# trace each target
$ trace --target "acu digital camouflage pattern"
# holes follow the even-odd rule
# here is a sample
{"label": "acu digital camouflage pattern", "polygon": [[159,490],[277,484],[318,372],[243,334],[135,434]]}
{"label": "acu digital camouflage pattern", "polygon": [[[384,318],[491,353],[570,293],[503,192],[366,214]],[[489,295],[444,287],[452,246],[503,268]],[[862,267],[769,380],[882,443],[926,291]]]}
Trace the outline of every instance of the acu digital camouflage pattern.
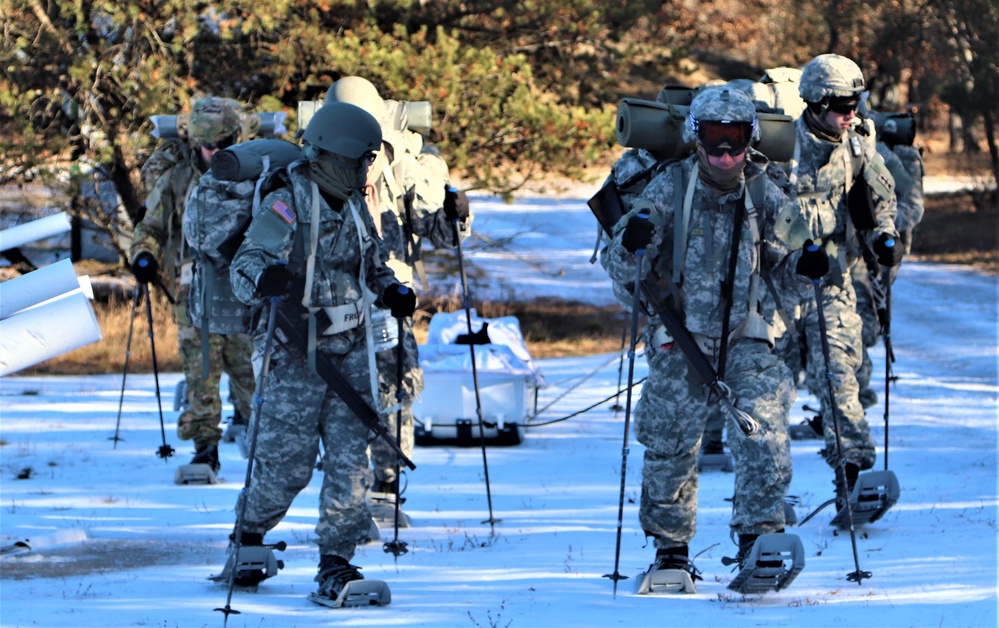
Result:
{"label": "acu digital camouflage pattern", "polygon": [[[309,369],[307,357],[298,350],[276,347],[272,354],[264,403],[256,423],[257,445],[253,478],[247,493],[246,531],[264,534],[281,520],[297,494],[308,484],[322,441],[324,477],[317,528],[321,555],[335,554],[349,560],[370,529],[370,514],[365,504],[370,431],[321,378]],[[339,211],[335,211],[320,197],[319,236],[311,296],[313,306],[339,306],[362,298],[358,269],[364,264],[368,289],[378,296],[397,281],[386,264],[387,252],[379,239],[371,236],[375,227],[356,191]],[[290,185],[269,193],[262,201],[260,212],[254,217],[231,266],[231,280],[235,295],[252,307],[263,302],[254,284],[266,266],[286,261],[293,275],[302,282],[307,268],[301,247],[307,243],[313,192],[306,161],[289,167]],[[373,406],[364,325],[342,333],[316,336],[316,350],[330,358],[357,391]],[[351,210],[356,210],[369,233],[363,254]],[[262,360],[266,315],[254,335],[255,352]]]}
{"label": "acu digital camouflage pattern", "polygon": [[157,259],[174,296],[173,317],[178,326],[178,350],[187,386],[186,408],[178,420],[178,437],[183,440],[193,440],[197,452],[221,439],[221,401],[219,395],[219,383],[223,370],[228,373],[235,406],[242,416],[247,417],[255,384],[250,360],[252,348],[245,337],[210,337],[212,352],[208,377],[204,379],[200,331],[192,323],[187,306],[190,289],[190,265],[192,260],[183,235],[182,222],[187,199],[201,177],[200,161],[183,140],[173,139],[163,143],[142,167],[142,180],[146,198],[146,215],[136,226],[129,255],[132,262],[140,252],[148,252]]}
{"label": "acu digital camouflage pattern", "polygon": [[[656,547],[667,548],[687,544],[695,533],[697,480],[696,457],[709,413],[705,388],[689,368],[686,358],[675,345],[657,346],[653,339],[661,323],[653,318],[645,332],[650,374],[636,407],[636,436],[647,447],[640,518],[644,530],[655,537]],[[784,527],[783,500],[792,473],[788,444],[788,412],[795,394],[789,371],[764,341],[742,338],[730,343],[725,380],[732,388],[739,408],[748,411],[762,426],[760,434],[747,440],[738,428],[729,430],[729,443],[736,461],[735,504],[731,526],[740,533],[771,533]],[[726,277],[735,210],[745,204],[741,193],[719,194],[697,180],[682,276],[685,324],[691,332],[719,339],[722,327],[721,283]],[[623,226],[639,207],[648,208],[656,231],[644,257],[659,274],[672,275],[674,218],[680,209],[674,189],[674,172],[680,169],[685,183],[698,156],[694,155],[665,169],[653,179],[620,223],[621,228],[608,247],[604,263],[614,283],[630,287],[635,281],[637,257],[622,246]],[[758,220],[773,279],[778,285],[797,281],[787,260],[789,249],[774,233],[774,220],[790,200],[767,176],[761,164],[749,161],[744,168],[747,182],[760,180],[764,190]],[[734,330],[747,318],[750,277],[759,271],[759,258],[747,224],[740,237],[730,328]],[[765,320],[772,321],[776,309],[764,290],[758,295]],[[708,357],[717,366],[717,355]]]}
{"label": "acu digital camouflage pattern", "polygon": [[865,88],[864,77],[858,65],[850,59],[837,54],[823,54],[812,59],[803,69],[799,84],[799,93],[806,102],[819,103],[828,98],[844,98],[860,94]]}
{"label": "acu digital camouflage pattern", "polygon": [[[388,264],[400,282],[414,289],[415,266],[425,242],[435,250],[455,247],[453,224],[446,218],[443,208],[446,187],[449,183],[449,169],[445,161],[434,150],[421,150],[422,136],[411,131],[390,129],[383,124],[383,149],[369,172],[369,184],[365,189],[365,200],[377,230],[389,251]],[[404,395],[401,450],[411,457],[414,443],[412,401],[423,389],[423,373],[419,366],[417,342],[413,335],[411,321],[404,326],[403,345],[405,350],[403,383]],[[396,403],[395,396],[397,381],[395,349],[381,352],[376,356],[383,407],[391,407]],[[381,483],[395,480],[396,453],[386,444],[378,440],[372,444],[371,451],[375,479]],[[396,412],[381,416],[389,434],[396,436]],[[472,213],[459,224],[459,237],[463,240],[470,234],[473,217]]]}
{"label": "acu digital camouflage pattern", "polygon": [[[857,374],[861,405],[866,408],[877,404],[878,395],[871,387],[873,365],[868,350],[881,340],[881,322],[877,311],[879,307],[884,307],[884,290],[879,287],[883,282],[883,270],[879,268],[877,276],[872,276],[870,269],[858,263],[851,269],[851,278],[857,298],[857,310],[862,320],[862,364]],[[897,212],[895,223],[900,239],[899,246],[903,246],[907,255],[911,249],[914,229],[920,222],[924,214],[923,193],[923,164],[918,149],[911,146],[898,145],[893,148],[879,142],[877,148],[888,163],[891,159],[897,161],[913,180],[913,185],[905,191],[896,188]],[[894,282],[900,268],[900,264],[890,269],[890,281]]]}
{"label": "acu digital camouflage pattern", "polygon": [[[849,137],[861,137],[845,133],[843,142],[835,143],[821,139],[809,131],[805,119],[796,120],[800,157],[797,173],[797,188],[799,211],[808,221],[816,238],[836,245],[837,254],[830,259],[830,273],[822,286],[823,306],[839,422],[840,440],[845,460],[866,470],[874,466],[875,459],[874,443],[858,395],[860,391],[857,373],[863,362],[863,327],[851,278],[852,268],[859,264],[864,272],[860,237],[869,248],[882,232],[898,238],[895,228],[896,206],[894,195],[874,195],[876,229],[862,234],[852,228],[847,201],[847,192],[857,174],[850,153]],[[807,290],[801,302],[802,341],[806,349],[806,381],[808,388],[822,403],[823,427],[826,446],[823,454],[831,467],[839,464],[832,411],[815,302]],[[884,160],[877,154],[872,132],[863,142],[863,168],[873,167],[874,160]]]}
{"label": "acu digital camouflage pattern", "polygon": [[[636,438],[646,446],[639,520],[646,534],[654,536],[656,548],[670,548],[688,544],[695,534],[698,484],[696,462],[707,417],[713,409],[707,406],[704,387],[677,346],[666,349],[652,345],[647,334],[646,352],[649,362],[649,375],[635,408]],[[761,433],[749,438],[728,418],[728,442],[735,460],[735,489],[731,527],[736,534],[764,534],[783,530],[785,526],[783,502],[792,477],[792,467],[788,431],[788,413],[796,395],[787,367],[764,343],[754,340],[737,340],[730,345],[725,378],[737,399],[737,407],[751,414],[761,425]]]}

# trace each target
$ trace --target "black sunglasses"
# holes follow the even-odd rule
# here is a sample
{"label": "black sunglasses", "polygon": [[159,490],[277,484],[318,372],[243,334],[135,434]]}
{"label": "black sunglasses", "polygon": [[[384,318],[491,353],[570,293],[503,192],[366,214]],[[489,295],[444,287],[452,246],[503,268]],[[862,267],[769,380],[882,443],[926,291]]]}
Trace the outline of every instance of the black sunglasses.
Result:
{"label": "black sunglasses", "polygon": [[851,101],[829,103],[828,110],[837,114],[846,115],[855,112],[859,105],[859,101],[853,100]]}

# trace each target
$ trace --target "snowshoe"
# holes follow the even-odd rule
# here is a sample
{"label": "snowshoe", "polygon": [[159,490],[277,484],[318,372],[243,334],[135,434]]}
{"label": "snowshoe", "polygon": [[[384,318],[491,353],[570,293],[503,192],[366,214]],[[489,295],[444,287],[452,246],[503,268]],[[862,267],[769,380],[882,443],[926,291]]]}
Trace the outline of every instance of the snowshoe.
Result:
{"label": "snowshoe", "polygon": [[47,549],[82,542],[87,539],[86,532],[76,527],[38,536],[34,535],[30,538],[25,538],[6,545],[0,546],[0,556],[5,557],[18,555],[42,549]]}
{"label": "snowshoe", "polygon": [[315,603],[332,608],[348,608],[374,606],[385,606],[391,603],[391,592],[386,582],[379,580],[365,580],[357,567],[340,557],[327,555],[322,557],[319,567],[319,572],[315,579],[319,584],[318,590],[310,594],[309,599]]}
{"label": "snowshoe", "polygon": [[793,534],[778,533],[761,535],[755,538],[750,535],[740,535],[740,551],[736,559],[723,559],[723,565],[738,563],[740,571],[728,585],[728,589],[744,594],[761,594],[773,590],[778,591],[788,586],[804,568],[805,564],[804,548],[799,537]]}
{"label": "snowshoe", "polygon": [[683,593],[687,594],[696,593],[694,582],[702,579],[692,561],[688,558],[686,546],[669,550],[658,550],[656,560],[649,568],[645,574],[639,586],[637,593],[641,595],[645,594],[662,595]]}
{"label": "snowshoe", "polygon": [[[396,513],[396,482],[378,482],[375,487],[368,491],[367,498],[368,507],[373,519],[379,524],[394,525]],[[410,518],[402,512],[402,505],[406,500],[400,494],[399,499],[399,528],[406,528],[410,526]]]}
{"label": "snowshoe", "polygon": [[194,484],[214,484],[220,482],[217,475],[220,468],[217,445],[210,445],[197,452],[191,462],[178,468],[175,474],[175,483],[183,485]]}
{"label": "snowshoe", "polygon": [[209,577],[210,580],[221,583],[228,583],[231,571],[235,568],[236,572],[234,579],[235,585],[242,587],[254,587],[264,580],[277,575],[278,570],[284,567],[283,561],[277,560],[274,554],[274,550],[283,552],[287,547],[284,542],[273,544],[263,544],[262,535],[246,533],[243,537],[238,553],[238,557],[234,556],[234,545],[230,542],[225,565],[221,573]]}
{"label": "snowshoe", "polygon": [[[896,476],[891,470],[865,472],[859,475],[850,492],[849,499],[853,525],[862,525],[876,521],[882,517],[898,500],[900,496],[900,487]],[[841,507],[837,504],[838,511],[831,523],[840,529],[845,530],[850,529],[850,522],[846,509]]]}
{"label": "snowshoe", "polygon": [[223,442],[230,443],[236,442],[237,438],[246,431],[247,425],[246,419],[241,414],[238,410],[236,410],[227,425],[223,432],[222,439]]}
{"label": "snowshoe", "polygon": [[725,451],[723,443],[719,441],[705,443],[698,454],[697,467],[698,472],[718,470],[727,473],[734,472],[734,460],[731,453]]}

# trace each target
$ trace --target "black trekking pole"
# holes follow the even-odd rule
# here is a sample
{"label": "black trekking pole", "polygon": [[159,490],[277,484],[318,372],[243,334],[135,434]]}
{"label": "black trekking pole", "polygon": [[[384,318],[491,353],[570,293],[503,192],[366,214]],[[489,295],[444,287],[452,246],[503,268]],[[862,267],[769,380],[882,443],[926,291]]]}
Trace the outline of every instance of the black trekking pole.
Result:
{"label": "black trekking pole", "polygon": [[[404,325],[403,318],[398,318],[398,342],[396,350],[396,401],[398,405],[396,417],[396,441],[399,447],[403,447],[401,440],[402,434],[403,408],[404,393],[403,388],[405,347],[403,342],[404,336]],[[401,489],[401,470],[400,461],[397,455],[395,465],[395,485],[394,524],[394,541],[383,543],[384,552],[393,554],[396,558],[408,552],[407,543],[399,540],[399,521],[401,514],[400,509]]]}
{"label": "black trekking pole", "polygon": [[140,288],[140,283],[136,281],[135,289],[133,295],[133,299],[128,334],[123,371],[121,392],[117,417],[115,433],[109,439],[114,441],[113,449],[116,449],[117,441],[122,440],[119,436],[120,427],[126,383],[130,359],[134,325],[137,309],[142,298],[142,292]]}
{"label": "black trekking pole", "polygon": [[[483,418],[476,364],[474,342],[469,342],[473,382],[483,464],[489,514],[489,518],[481,523],[489,523],[492,531],[495,524],[502,521],[494,518],[492,506]],[[463,257],[458,223],[460,219],[455,219],[452,223],[456,250],[459,264],[459,269],[463,295],[463,305],[466,316],[467,331],[469,336],[473,335],[471,319],[471,305]]]}
{"label": "black trekking pole", "polygon": [[[231,608],[231,604],[239,562],[239,550],[241,545],[244,520],[249,487],[252,477],[259,424],[262,420],[262,407],[265,400],[265,392],[273,342],[276,326],[278,306],[281,297],[271,297],[260,378],[259,383],[254,393],[254,415],[251,420],[249,428],[251,431],[247,465],[244,483],[238,502],[238,510],[235,528],[232,539],[233,544],[232,559],[233,563],[228,575],[228,589],[225,607],[213,609],[225,614],[224,627],[230,614],[241,614],[236,610]],[[282,552],[286,547],[283,541],[273,546]]]}
{"label": "black trekking pole", "polygon": [[644,249],[637,249],[635,253],[637,260],[636,276],[631,314],[631,334],[628,355],[629,362],[624,419],[624,432],[622,450],[621,475],[615,556],[614,572],[603,577],[613,579],[613,594],[615,598],[618,581],[629,578],[619,573],[619,561],[622,535],[624,502],[626,485],[627,459],[629,452],[629,433],[635,360],[640,302],[640,287],[643,274]]}
{"label": "black trekking pole", "polygon": [[882,337],[885,349],[885,392],[884,415],[885,432],[884,439],[884,469],[888,471],[889,431],[890,383],[894,380],[892,365],[895,361],[891,337],[891,284],[890,267],[885,267],[882,281],[885,294],[885,317],[883,322]]}
{"label": "black trekking pole", "polygon": [[848,581],[857,582],[859,586],[864,578],[872,578],[872,573],[868,571],[862,571],[860,567],[852,509],[845,469],[845,461],[843,456],[839,424],[839,410],[836,402],[831,363],[830,352],[823,306],[822,292],[819,279],[814,279],[813,285],[817,311],[820,338],[831,410],[833,415],[833,425],[835,434],[838,463],[836,469],[837,481],[842,488],[845,497],[844,506],[849,524],[850,535],[855,566],[855,571],[847,575]]}
{"label": "black trekking pole", "polygon": [[158,372],[158,365],[155,347],[151,298],[149,291],[148,284],[144,282],[143,289],[145,294],[148,331],[148,336],[150,340],[152,364],[153,368],[156,395],[161,429],[162,443],[157,452],[157,455],[165,460],[174,454],[175,449],[166,443],[164,416],[163,415],[161,393]]}
{"label": "black trekking pole", "polygon": [[618,393],[615,397],[615,401],[611,408],[614,412],[615,419],[617,416],[618,412],[623,409],[619,402],[619,396],[621,388],[621,384],[623,369],[625,358],[625,344],[627,341],[627,327],[622,326],[620,357],[619,362],[617,387]]}

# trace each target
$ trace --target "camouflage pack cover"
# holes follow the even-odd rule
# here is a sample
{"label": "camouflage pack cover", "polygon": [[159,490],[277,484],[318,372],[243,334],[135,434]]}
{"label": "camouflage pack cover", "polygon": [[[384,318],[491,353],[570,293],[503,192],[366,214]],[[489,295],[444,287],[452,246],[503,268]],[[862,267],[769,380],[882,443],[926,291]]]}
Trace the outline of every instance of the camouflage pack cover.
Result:
{"label": "camouflage pack cover", "polygon": [[216,97],[206,97],[195,102],[188,117],[187,130],[189,141],[192,145],[214,143],[218,142],[239,132],[246,131],[248,136],[250,129],[244,129],[244,109],[239,102],[231,99]]}

